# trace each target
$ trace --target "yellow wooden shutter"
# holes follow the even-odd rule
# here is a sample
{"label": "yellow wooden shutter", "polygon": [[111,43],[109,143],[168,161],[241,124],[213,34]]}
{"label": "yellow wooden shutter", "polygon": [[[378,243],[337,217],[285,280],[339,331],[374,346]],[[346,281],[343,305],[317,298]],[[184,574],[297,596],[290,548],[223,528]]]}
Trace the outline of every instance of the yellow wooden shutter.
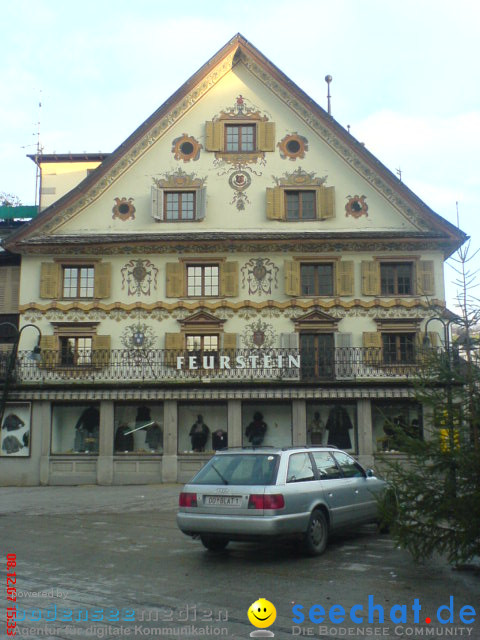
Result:
{"label": "yellow wooden shutter", "polygon": [[101,262],[94,266],[94,298],[106,298],[110,297],[111,283],[111,263]]}
{"label": "yellow wooden shutter", "polygon": [[275,123],[271,122],[266,122],[262,121],[257,123],[257,149],[260,151],[275,151]]}
{"label": "yellow wooden shutter", "polygon": [[222,151],[224,146],[224,125],[223,121],[207,121],[205,127],[205,147],[206,151]]}
{"label": "yellow wooden shutter", "polygon": [[317,218],[322,220],[334,218],[335,216],[335,188],[333,187],[320,187],[316,189]]}
{"label": "yellow wooden shutter", "polygon": [[175,263],[166,263],[166,297],[174,297],[179,298],[184,296],[184,265],[180,261]]}
{"label": "yellow wooden shutter", "polygon": [[221,295],[229,297],[234,297],[238,296],[239,271],[238,262],[226,262],[220,267],[221,273]]}
{"label": "yellow wooden shutter", "polygon": [[420,296],[425,295],[432,295],[435,293],[434,270],[434,261],[419,261],[416,266],[416,294]]}
{"label": "yellow wooden shutter", "polygon": [[300,263],[296,261],[284,261],[284,268],[285,292],[286,295],[299,296],[300,294]]}
{"label": "yellow wooden shutter", "polygon": [[336,286],[336,295],[341,296],[350,296],[354,295],[354,261],[341,261],[335,264]]}
{"label": "yellow wooden shutter", "polygon": [[40,298],[58,299],[60,292],[60,279],[61,269],[58,263],[50,262],[41,264],[40,285]]}
{"label": "yellow wooden shutter", "polygon": [[285,219],[285,200],[284,189],[281,187],[276,187],[272,188],[267,188],[266,193],[266,214],[268,219],[281,220]]}
{"label": "yellow wooden shutter", "polygon": [[18,313],[19,300],[20,266],[8,266],[0,268],[0,313],[5,314],[14,314]]}
{"label": "yellow wooden shutter", "polygon": [[361,265],[362,271],[362,295],[380,295],[380,263],[376,261],[362,261]]}
{"label": "yellow wooden shutter", "polygon": [[232,358],[235,357],[235,352],[237,348],[237,333],[223,333],[223,351]]}
{"label": "yellow wooden shutter", "polygon": [[41,361],[40,366],[47,368],[54,368],[58,362],[59,350],[59,344],[58,337],[53,335],[42,335],[40,342],[40,349]]}
{"label": "yellow wooden shutter", "polygon": [[93,335],[92,338],[92,364],[95,366],[105,366],[109,363],[111,354],[111,336],[107,335]]}
{"label": "yellow wooden shutter", "polygon": [[382,334],[379,332],[363,332],[364,362],[371,365],[379,365],[382,361]]}
{"label": "yellow wooden shutter", "polygon": [[165,349],[170,350],[184,350],[184,335],[181,333],[165,333]]}

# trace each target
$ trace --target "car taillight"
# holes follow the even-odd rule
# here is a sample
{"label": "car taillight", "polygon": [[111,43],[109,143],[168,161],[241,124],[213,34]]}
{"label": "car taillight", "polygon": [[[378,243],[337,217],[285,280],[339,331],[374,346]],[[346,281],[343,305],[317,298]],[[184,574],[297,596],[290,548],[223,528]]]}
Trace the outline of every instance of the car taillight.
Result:
{"label": "car taillight", "polygon": [[181,492],[179,498],[179,506],[182,507],[197,507],[197,493]]}
{"label": "car taillight", "polygon": [[285,504],[284,500],[284,496],[281,494],[251,494],[249,498],[248,509],[271,509],[275,510],[284,508]]}

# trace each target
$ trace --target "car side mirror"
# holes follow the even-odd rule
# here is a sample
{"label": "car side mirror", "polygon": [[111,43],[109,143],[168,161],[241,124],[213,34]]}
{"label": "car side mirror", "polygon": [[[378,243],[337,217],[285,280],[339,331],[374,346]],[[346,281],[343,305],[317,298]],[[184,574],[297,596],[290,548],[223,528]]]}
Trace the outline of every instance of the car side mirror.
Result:
{"label": "car side mirror", "polygon": [[370,468],[366,470],[366,474],[367,478],[372,477],[374,477],[374,470]]}

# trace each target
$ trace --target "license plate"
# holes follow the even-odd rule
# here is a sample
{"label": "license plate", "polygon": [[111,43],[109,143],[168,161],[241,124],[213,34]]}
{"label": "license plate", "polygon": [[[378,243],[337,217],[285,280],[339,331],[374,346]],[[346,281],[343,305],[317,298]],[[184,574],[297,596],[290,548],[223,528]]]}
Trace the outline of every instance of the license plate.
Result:
{"label": "license plate", "polygon": [[240,507],[242,503],[242,496],[205,496],[204,503],[208,506],[219,506],[236,507]]}

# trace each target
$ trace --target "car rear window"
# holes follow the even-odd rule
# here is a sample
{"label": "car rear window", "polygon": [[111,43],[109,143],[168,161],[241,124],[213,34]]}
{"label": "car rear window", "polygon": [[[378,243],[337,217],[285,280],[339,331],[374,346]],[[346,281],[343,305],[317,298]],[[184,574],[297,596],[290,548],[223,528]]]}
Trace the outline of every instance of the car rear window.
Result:
{"label": "car rear window", "polygon": [[215,456],[201,469],[191,482],[195,484],[234,485],[270,485],[275,484],[279,459],[279,456],[274,454],[256,454],[226,454]]}

